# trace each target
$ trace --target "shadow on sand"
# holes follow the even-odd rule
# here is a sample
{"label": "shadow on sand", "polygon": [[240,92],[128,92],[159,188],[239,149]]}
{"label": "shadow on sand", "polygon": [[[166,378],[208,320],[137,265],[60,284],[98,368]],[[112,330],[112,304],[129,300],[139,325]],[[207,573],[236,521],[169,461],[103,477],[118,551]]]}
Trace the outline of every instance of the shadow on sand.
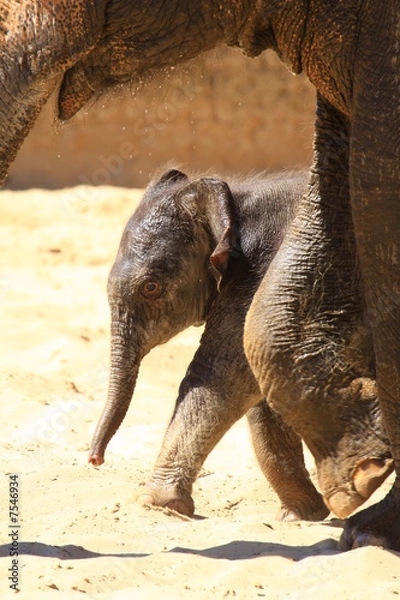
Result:
{"label": "shadow on sand", "polygon": [[182,547],[173,547],[169,552],[188,554],[193,554],[210,558],[230,560],[239,560],[250,559],[262,556],[279,556],[296,561],[313,556],[324,555],[331,555],[339,553],[337,541],[333,539],[326,539],[310,546],[291,546],[283,544],[270,542],[249,541],[237,540],[224,544],[200,550]]}
{"label": "shadow on sand", "polygon": [[[53,558],[61,560],[69,560],[86,559],[100,557],[137,558],[144,558],[151,554],[139,553],[98,553],[87,550],[81,546],[69,545],[59,546],[37,542],[20,542],[18,546],[18,551],[19,555],[28,555]],[[10,548],[10,544],[6,545],[0,545],[0,557],[4,557],[9,556]]]}

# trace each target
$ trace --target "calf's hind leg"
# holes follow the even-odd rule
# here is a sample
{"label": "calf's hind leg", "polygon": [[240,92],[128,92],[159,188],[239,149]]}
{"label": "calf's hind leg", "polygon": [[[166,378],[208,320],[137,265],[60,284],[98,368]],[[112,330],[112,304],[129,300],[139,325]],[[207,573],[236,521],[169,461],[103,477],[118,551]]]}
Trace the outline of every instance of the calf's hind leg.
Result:
{"label": "calf's hind leg", "polygon": [[270,408],[267,402],[264,400],[248,411],[247,416],[256,457],[266,478],[280,499],[282,507],[276,516],[277,520],[290,521],[302,519],[311,521],[322,520],[330,513],[312,482],[305,466],[301,439],[293,430],[282,421],[281,417]]}

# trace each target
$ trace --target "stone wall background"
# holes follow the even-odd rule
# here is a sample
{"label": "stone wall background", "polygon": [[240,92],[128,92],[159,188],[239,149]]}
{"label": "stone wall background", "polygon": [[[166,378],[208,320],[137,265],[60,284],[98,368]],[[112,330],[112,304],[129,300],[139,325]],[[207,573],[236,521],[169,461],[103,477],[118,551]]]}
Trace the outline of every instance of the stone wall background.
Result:
{"label": "stone wall background", "polygon": [[225,174],[310,165],[315,105],[315,90],[304,76],[293,77],[271,51],[255,59],[247,59],[238,50],[226,48],[209,54],[182,67],[165,72],[137,94],[130,86],[113,90],[82,111],[70,122],[60,125],[55,122],[54,98],[44,109],[13,165],[6,186],[15,189],[34,187],[59,188],[78,184],[111,185],[141,187],[146,186],[151,175],[172,160],[188,171],[212,171]]}

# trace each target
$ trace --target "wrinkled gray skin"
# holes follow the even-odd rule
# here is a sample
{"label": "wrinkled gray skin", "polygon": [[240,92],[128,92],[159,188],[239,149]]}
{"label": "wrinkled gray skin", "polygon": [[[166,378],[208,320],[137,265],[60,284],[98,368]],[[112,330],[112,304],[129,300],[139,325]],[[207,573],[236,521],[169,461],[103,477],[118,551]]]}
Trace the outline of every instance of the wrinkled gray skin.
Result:
{"label": "wrinkled gray skin", "polygon": [[[329,453],[329,424],[322,416],[323,407],[341,401],[344,385],[336,348],[351,344],[351,336],[359,316],[358,300],[354,299],[354,251],[361,280],[365,322],[372,332],[379,396],[398,476],[386,500],[350,518],[340,545],[344,549],[372,543],[400,550],[400,262],[399,258],[400,188],[400,0],[227,0],[221,1],[207,0],[75,0],[0,0],[0,182],[51,91],[59,84],[58,105],[60,118],[67,119],[104,89],[129,81],[136,89],[151,73],[191,58],[221,43],[239,47],[250,57],[271,47],[294,73],[305,72],[317,90],[317,114],[311,184],[289,232],[256,295],[245,326],[244,349],[263,394],[290,425],[294,423],[304,439],[322,453]],[[350,209],[357,248],[349,250],[340,215]],[[362,388],[351,390],[354,373],[349,373],[346,389],[362,398],[369,393]]]}
{"label": "wrinkled gray skin", "polygon": [[[300,439],[266,403],[242,350],[245,317],[255,292],[279,247],[306,189],[306,175],[255,180],[229,185],[220,179],[206,178],[190,181],[182,172],[170,170],[148,188],[140,204],[126,226],[108,282],[108,294],[111,311],[111,368],[108,399],[91,444],[89,461],[96,466],[103,462],[106,445],[119,426],[129,406],[141,360],[150,350],[190,325],[206,324],[200,345],[181,384],[174,412],[150,481],[140,498],[140,502],[169,507],[187,515],[193,515],[192,485],[206,457],[233,423],[246,413],[257,457],[264,473],[281,500],[280,519],[322,519],[329,512],[310,480],[304,464]],[[329,506],[340,516],[346,516],[366,500],[392,470],[392,462],[384,434],[377,400],[371,340],[361,321],[354,331],[352,348],[337,348],[344,378],[346,369],[353,369],[356,355],[359,378],[352,381],[354,392],[363,386],[369,392],[360,403],[357,393],[344,394],[341,403],[323,408],[330,425],[329,455],[313,447],[321,489]],[[362,346],[369,358],[365,363],[357,356]]]}

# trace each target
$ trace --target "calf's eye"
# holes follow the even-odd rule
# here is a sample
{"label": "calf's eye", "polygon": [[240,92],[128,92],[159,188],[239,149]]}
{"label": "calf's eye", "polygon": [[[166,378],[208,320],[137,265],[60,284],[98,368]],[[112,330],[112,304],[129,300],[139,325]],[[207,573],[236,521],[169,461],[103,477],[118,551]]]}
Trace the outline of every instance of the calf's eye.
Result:
{"label": "calf's eye", "polygon": [[148,281],[143,284],[142,289],[142,293],[145,298],[150,299],[154,299],[158,298],[161,292],[161,287],[158,281]]}

